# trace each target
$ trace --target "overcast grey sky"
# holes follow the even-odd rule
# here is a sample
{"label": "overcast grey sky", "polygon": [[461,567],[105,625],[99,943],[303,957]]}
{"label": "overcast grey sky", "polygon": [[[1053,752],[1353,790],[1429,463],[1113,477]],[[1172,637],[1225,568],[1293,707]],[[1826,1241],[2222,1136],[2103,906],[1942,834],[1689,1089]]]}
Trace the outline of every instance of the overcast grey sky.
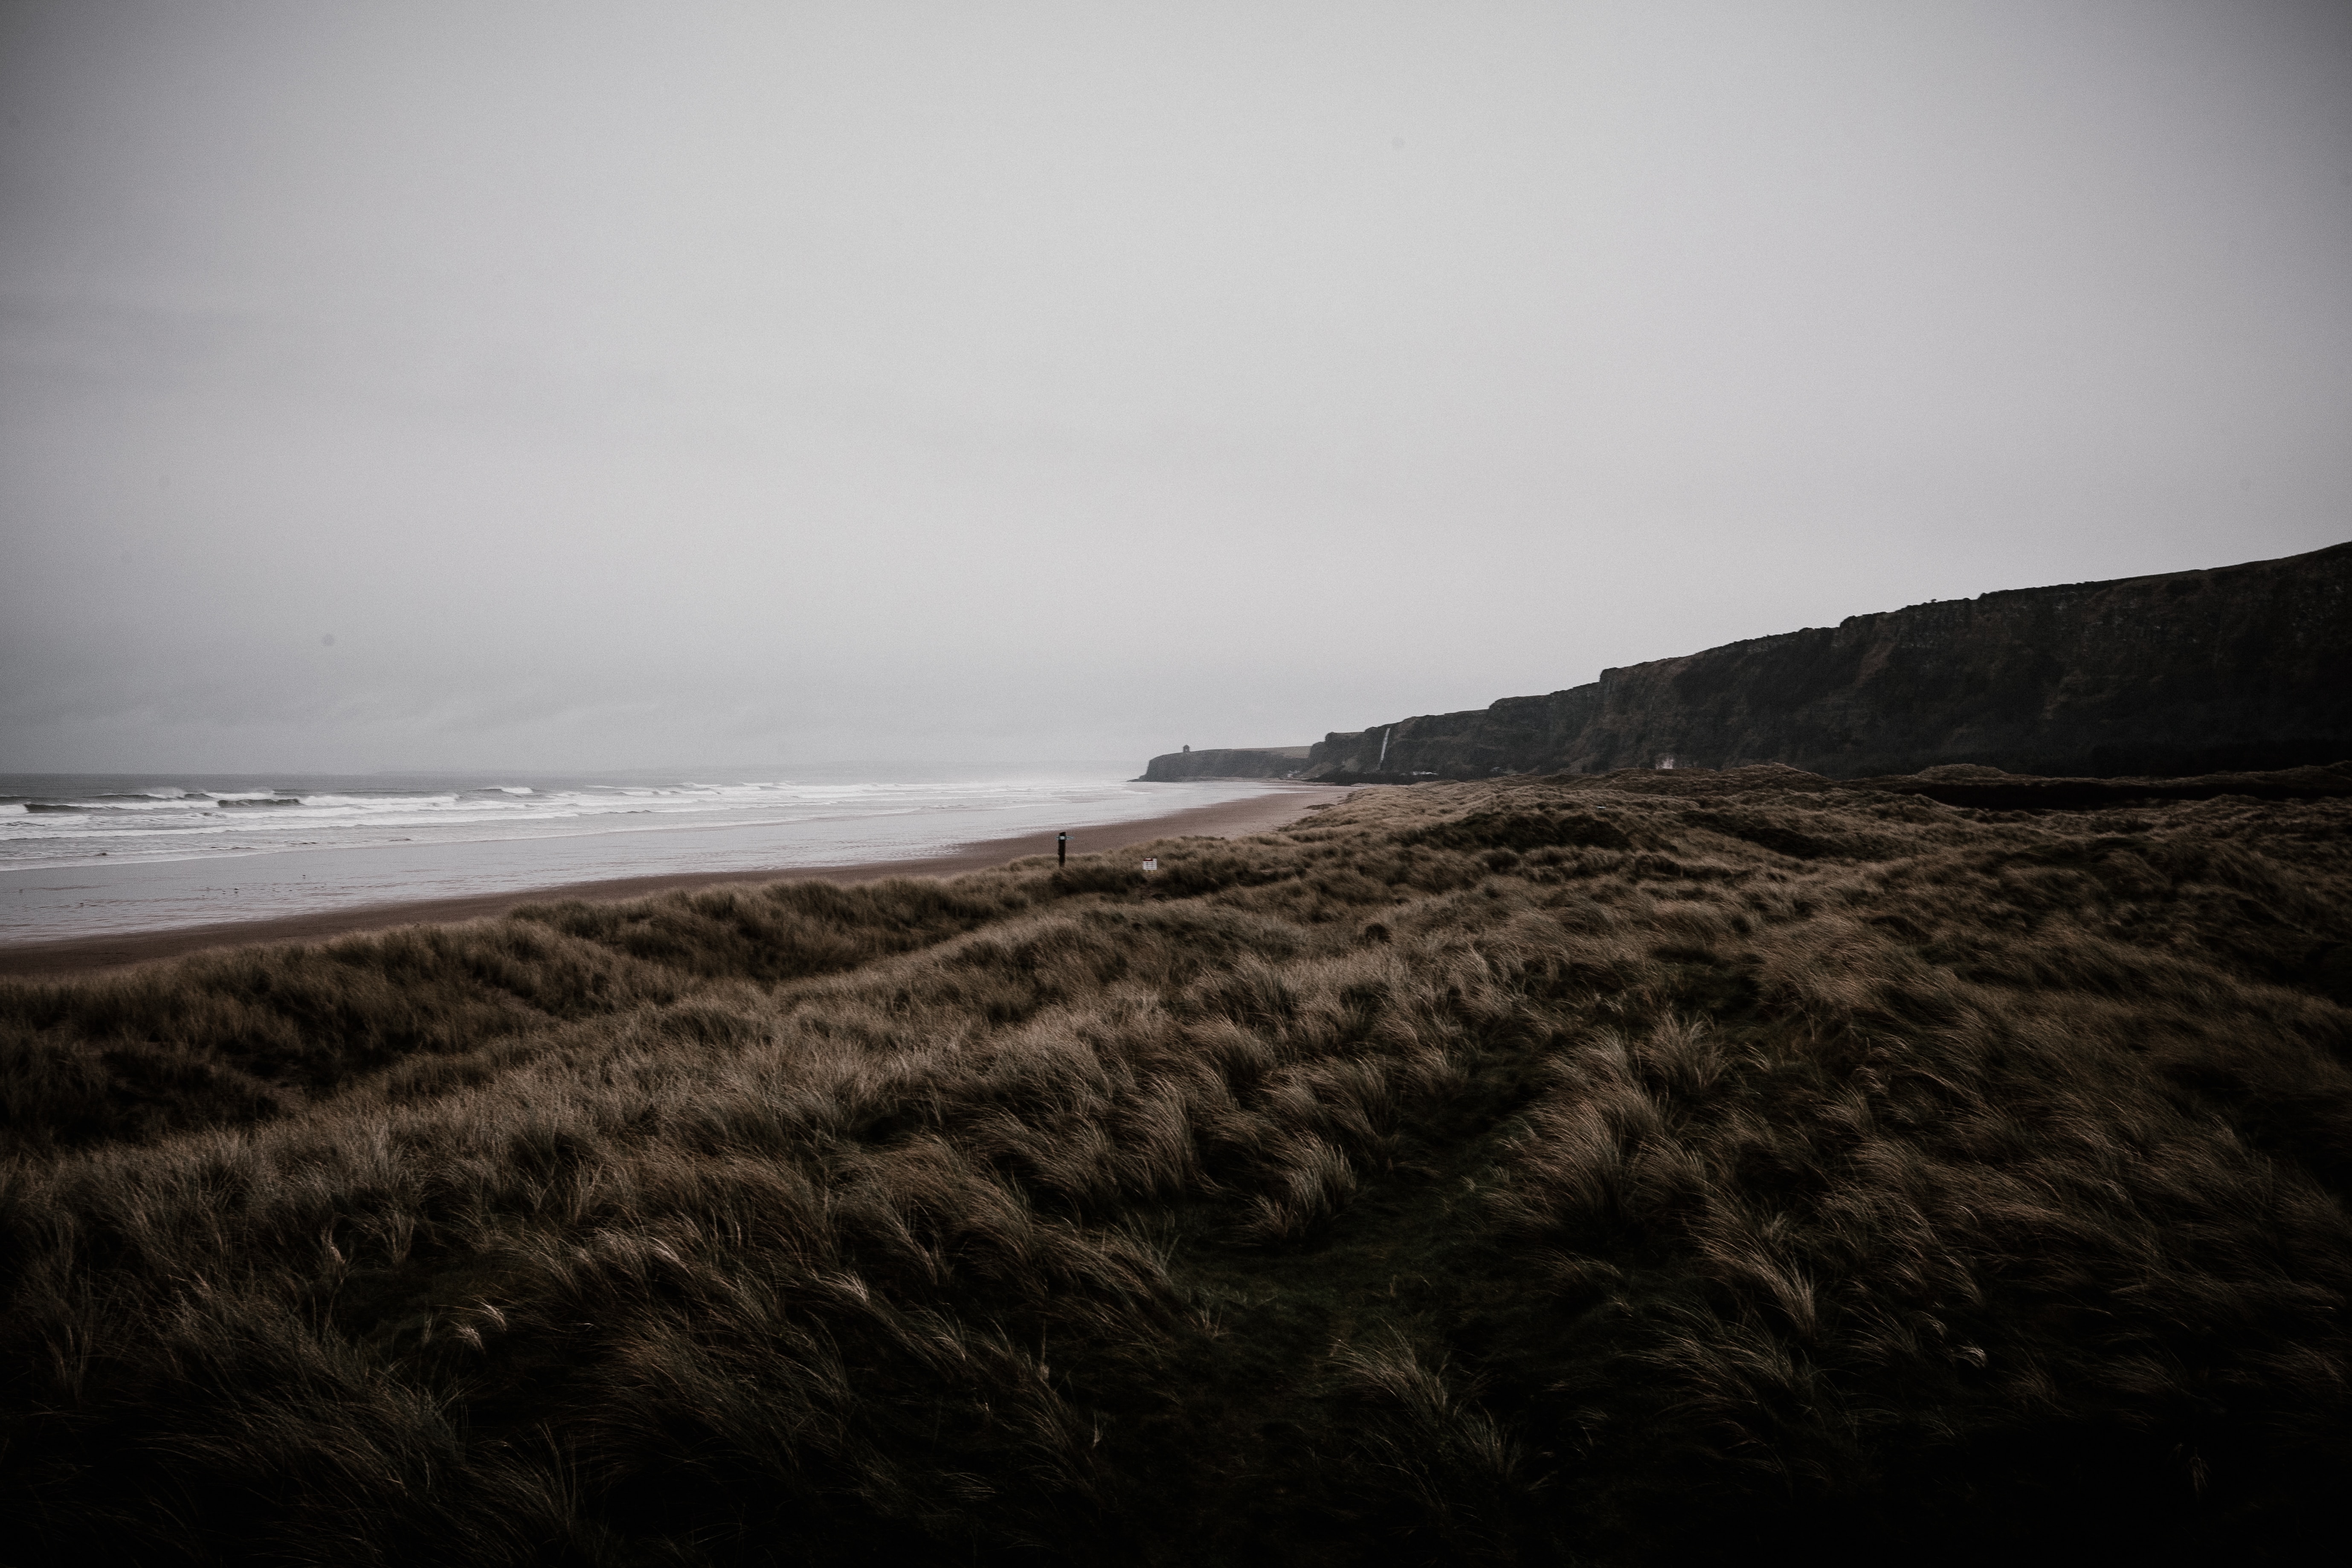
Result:
{"label": "overcast grey sky", "polygon": [[1601,668],[1936,597],[2281,556],[2352,537],[2352,5],[2158,3],[1291,4],[127,4],[0,0],[0,769],[616,767],[771,759],[1144,756],[1181,744],[1267,744],[1591,680]]}

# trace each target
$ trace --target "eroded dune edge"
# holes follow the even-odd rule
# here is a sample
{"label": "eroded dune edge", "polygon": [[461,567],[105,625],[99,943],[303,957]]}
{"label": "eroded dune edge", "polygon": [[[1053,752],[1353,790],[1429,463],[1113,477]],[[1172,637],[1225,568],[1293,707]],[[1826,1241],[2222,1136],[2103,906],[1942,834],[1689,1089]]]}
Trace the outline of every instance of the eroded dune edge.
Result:
{"label": "eroded dune edge", "polygon": [[2352,800],[2217,798],[1999,811],[1759,769],[1445,784],[1359,792],[1288,830],[1237,840],[1186,838],[939,879],[722,888],[206,955],[74,982],[0,984],[5,1496],[14,1561],[743,1563],[800,1561],[1666,1562],[1786,1546],[1948,1560],[2076,1544],[2107,1560],[2286,1556],[2334,1510],[2351,1453]]}

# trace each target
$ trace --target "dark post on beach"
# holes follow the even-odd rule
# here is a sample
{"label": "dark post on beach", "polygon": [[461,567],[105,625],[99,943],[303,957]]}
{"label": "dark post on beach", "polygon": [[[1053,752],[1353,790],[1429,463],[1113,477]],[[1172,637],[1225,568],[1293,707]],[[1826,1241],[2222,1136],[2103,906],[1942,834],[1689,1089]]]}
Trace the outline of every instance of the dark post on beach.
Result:
{"label": "dark post on beach", "polygon": [[1068,834],[1064,832],[1057,835],[1057,866],[1066,866],[1067,854]]}

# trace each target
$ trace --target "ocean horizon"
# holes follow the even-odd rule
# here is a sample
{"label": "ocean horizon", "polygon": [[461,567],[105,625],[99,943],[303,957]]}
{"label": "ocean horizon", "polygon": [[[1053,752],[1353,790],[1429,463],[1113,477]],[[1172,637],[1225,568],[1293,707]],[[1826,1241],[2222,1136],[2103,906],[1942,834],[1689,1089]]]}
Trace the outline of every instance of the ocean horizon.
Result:
{"label": "ocean horizon", "polygon": [[346,773],[0,773],[0,944],[16,944],[647,876],[763,871],[919,859],[967,843],[1038,834],[1041,852],[1063,831],[1082,847],[1087,830],[1265,793],[1272,785],[1257,781],[1138,782],[1131,760],[1021,763],[877,763],[731,770],[499,771]]}

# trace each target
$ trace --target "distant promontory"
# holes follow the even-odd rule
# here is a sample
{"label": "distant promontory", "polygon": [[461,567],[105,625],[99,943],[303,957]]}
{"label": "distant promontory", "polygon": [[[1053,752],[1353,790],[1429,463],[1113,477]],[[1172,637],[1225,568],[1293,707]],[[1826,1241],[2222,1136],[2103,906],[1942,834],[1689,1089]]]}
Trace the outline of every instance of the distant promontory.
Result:
{"label": "distant promontory", "polygon": [[1311,748],[1303,744],[1290,747],[1185,750],[1152,758],[1143,777],[1146,781],[1163,782],[1203,778],[1280,778],[1299,775],[1308,765]]}
{"label": "distant promontory", "polygon": [[1908,773],[1940,764],[1981,764],[2020,773],[2105,777],[2284,768],[2352,758],[2352,542],[2302,555],[2209,570],[1985,594],[1974,599],[1925,604],[1601,672],[1599,681],[1544,695],[1501,699],[1485,709],[1423,716],[1328,736],[1313,747],[1181,752],[1153,758],[1146,779],[1298,776],[1343,782],[1778,763],[1840,779]]}

